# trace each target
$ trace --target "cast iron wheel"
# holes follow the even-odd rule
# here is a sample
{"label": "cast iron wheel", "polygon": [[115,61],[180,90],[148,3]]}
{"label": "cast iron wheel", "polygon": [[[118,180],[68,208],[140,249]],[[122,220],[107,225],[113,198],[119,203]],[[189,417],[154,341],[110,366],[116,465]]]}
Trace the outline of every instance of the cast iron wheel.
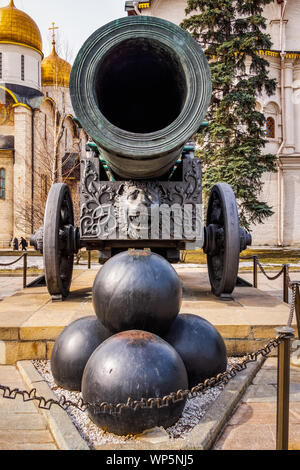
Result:
{"label": "cast iron wheel", "polygon": [[218,183],[213,187],[209,198],[206,223],[205,234],[206,241],[204,250],[207,255],[207,261],[209,277],[212,291],[216,296],[231,299],[231,295],[236,285],[239,264],[240,248],[240,227],[236,199],[232,189],[227,183]]}
{"label": "cast iron wheel", "polygon": [[52,185],[48,195],[44,220],[43,251],[45,275],[48,291],[53,300],[61,300],[68,296],[72,277],[74,254],[76,251],[76,238],[78,229],[74,229],[74,221],[73,206],[69,187],[63,183],[57,183]]}

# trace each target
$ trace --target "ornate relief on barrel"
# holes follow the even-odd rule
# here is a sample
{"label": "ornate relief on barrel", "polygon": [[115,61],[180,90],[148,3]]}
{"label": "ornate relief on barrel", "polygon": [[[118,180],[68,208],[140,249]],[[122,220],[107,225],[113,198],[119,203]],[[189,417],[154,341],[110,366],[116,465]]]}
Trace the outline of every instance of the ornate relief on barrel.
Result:
{"label": "ornate relief on barrel", "polygon": [[[195,235],[189,236],[189,232],[195,233],[202,201],[201,180],[201,160],[183,159],[183,176],[182,181],[99,181],[99,175],[100,162],[98,158],[93,157],[82,160],[81,203],[81,237],[88,239],[147,239],[192,239]],[[190,217],[190,227],[184,218]]]}

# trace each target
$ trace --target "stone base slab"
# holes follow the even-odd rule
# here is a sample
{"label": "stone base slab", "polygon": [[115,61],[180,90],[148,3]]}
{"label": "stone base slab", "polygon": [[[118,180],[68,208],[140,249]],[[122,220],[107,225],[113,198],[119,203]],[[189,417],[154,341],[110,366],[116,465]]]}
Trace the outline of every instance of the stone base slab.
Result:
{"label": "stone base slab", "polygon": [[[50,359],[53,346],[56,339],[66,326],[76,319],[94,314],[92,303],[92,285],[98,270],[75,270],[72,283],[70,296],[64,302],[52,302],[46,287],[27,288],[0,302],[0,364],[5,365],[14,364],[18,361],[36,359]],[[215,297],[210,291],[210,286],[206,269],[190,267],[175,267],[183,283],[183,301],[180,313],[190,313],[198,315],[211,322],[218,330],[224,339],[227,349],[228,356],[241,356],[255,351],[266,344],[270,339],[276,336],[274,329],[279,326],[286,325],[289,314],[289,305],[282,302],[277,298],[252,287],[236,287],[231,301],[223,301]]]}

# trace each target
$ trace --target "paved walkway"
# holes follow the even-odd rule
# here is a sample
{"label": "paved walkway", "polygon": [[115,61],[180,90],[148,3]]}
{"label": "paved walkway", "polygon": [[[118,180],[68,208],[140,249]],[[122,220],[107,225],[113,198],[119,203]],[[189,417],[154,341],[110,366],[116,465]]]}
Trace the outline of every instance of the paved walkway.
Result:
{"label": "paved walkway", "polygon": [[[267,295],[272,295],[283,301],[283,276],[281,275],[278,279],[274,280],[268,280],[260,271],[258,274],[258,288],[264,291]],[[245,272],[241,271],[239,276],[244,279],[251,283],[252,283],[253,279],[253,275],[249,272]],[[294,272],[290,272],[290,276],[291,280],[300,280],[300,274],[299,270]],[[279,268],[273,271],[269,271],[266,273],[270,276],[274,276],[280,270],[280,266]],[[289,290],[289,302],[291,299],[291,290]]]}
{"label": "paved walkway", "polygon": [[[276,404],[277,398],[276,394],[277,376],[277,358],[269,358],[265,362],[262,368],[257,375],[243,397],[237,409],[231,418],[221,436],[214,446],[213,450],[276,450]],[[300,369],[291,365],[289,432],[289,450],[300,450]]]}
{"label": "paved walkway", "polygon": [[[10,296],[23,289],[23,277],[19,276],[17,277],[13,276],[10,276],[6,277],[0,277],[0,300],[2,300]],[[37,279],[34,277],[28,277],[27,279],[27,283],[29,283],[35,279]]]}
{"label": "paved walkway", "polygon": [[[22,397],[18,397],[14,400],[6,399],[2,398],[2,392],[0,392],[0,450],[57,450],[57,447],[50,433],[47,429],[46,424],[42,416],[33,402],[23,402]],[[0,366],[0,383],[8,386],[12,388],[18,388],[25,391],[26,387],[21,376],[16,367],[12,366]]]}
{"label": "paved walkway", "polygon": [[[276,358],[269,358],[261,371],[254,380],[215,446],[214,450],[236,449],[251,450],[275,449],[276,419]],[[51,434],[48,430],[41,414],[32,402],[24,403],[20,397],[14,400],[3,399],[0,391],[0,450],[56,450],[57,448]],[[300,369],[292,367],[290,427],[290,448],[295,449],[300,449]],[[21,389],[27,389],[20,374],[15,366],[0,366],[0,383]],[[281,299],[282,293],[282,280],[268,281],[263,275],[259,274],[259,288]],[[0,278],[0,298],[8,292],[8,285],[12,293],[22,289],[22,278],[9,278],[9,282],[4,278]],[[251,281],[251,273],[241,273],[241,277]],[[300,273],[292,273],[291,278],[296,280]]]}

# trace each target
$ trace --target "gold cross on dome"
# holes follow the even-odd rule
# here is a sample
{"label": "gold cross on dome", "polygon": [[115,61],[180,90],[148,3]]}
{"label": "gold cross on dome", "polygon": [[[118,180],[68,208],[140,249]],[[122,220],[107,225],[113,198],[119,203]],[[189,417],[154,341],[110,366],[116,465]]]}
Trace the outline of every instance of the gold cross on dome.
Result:
{"label": "gold cross on dome", "polygon": [[52,22],[52,27],[51,27],[47,29],[52,30],[52,44],[55,45],[55,30],[60,28],[55,26],[55,22]]}

